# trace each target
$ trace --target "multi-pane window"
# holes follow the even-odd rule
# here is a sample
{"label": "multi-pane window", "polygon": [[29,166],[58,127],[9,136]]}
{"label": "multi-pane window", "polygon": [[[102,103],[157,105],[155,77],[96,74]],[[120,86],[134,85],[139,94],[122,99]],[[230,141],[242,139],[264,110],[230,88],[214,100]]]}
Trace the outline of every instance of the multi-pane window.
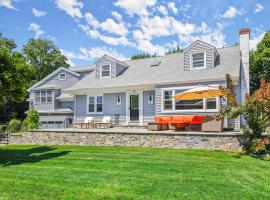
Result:
{"label": "multi-pane window", "polygon": [[153,104],[154,100],[154,95],[153,94],[149,94],[148,97],[148,104]]}
{"label": "multi-pane window", "polygon": [[103,97],[101,96],[97,96],[96,100],[97,98],[96,105],[96,112],[103,112]]}
{"label": "multi-pane window", "polygon": [[88,112],[95,112],[95,97],[88,97],[89,99],[88,108]]}
{"label": "multi-pane window", "polygon": [[217,108],[217,98],[202,99],[188,100],[174,100],[173,96],[179,93],[181,93],[185,91],[186,90],[180,90],[174,89],[172,90],[164,90],[163,93],[163,110],[166,111],[176,111],[195,110],[216,110]]}
{"label": "multi-pane window", "polygon": [[192,67],[195,68],[201,68],[205,67],[205,61],[204,56],[205,58],[204,53],[195,53],[197,54],[193,54],[192,57]]}
{"label": "multi-pane window", "polygon": [[117,96],[116,99],[116,105],[121,105],[122,101],[122,96]]}
{"label": "multi-pane window", "polygon": [[88,99],[88,112],[91,113],[102,113],[103,111],[103,96],[89,96]]}
{"label": "multi-pane window", "polygon": [[[195,100],[185,100],[175,101],[175,110],[194,110],[203,109],[203,99],[197,99]],[[175,90],[175,95],[179,93],[181,93],[185,91],[183,90]]]}
{"label": "multi-pane window", "polygon": [[216,98],[208,98],[210,99],[206,99],[206,109],[217,109],[217,103]]}
{"label": "multi-pane window", "polygon": [[166,110],[172,110],[173,104],[173,97],[172,95],[173,91],[164,91],[163,98],[164,96],[163,109]]}
{"label": "multi-pane window", "polygon": [[41,91],[41,103],[46,103],[46,93],[48,92],[44,91]]}
{"label": "multi-pane window", "polygon": [[36,91],[38,92],[35,92],[35,102],[40,102],[41,100],[40,91]]}
{"label": "multi-pane window", "polygon": [[107,65],[105,65],[101,66],[101,77],[103,78],[107,78],[111,76],[111,65],[109,64]]}
{"label": "multi-pane window", "polygon": [[52,91],[44,90],[42,91],[36,91],[35,94],[35,103],[52,103],[53,101],[53,95]]}

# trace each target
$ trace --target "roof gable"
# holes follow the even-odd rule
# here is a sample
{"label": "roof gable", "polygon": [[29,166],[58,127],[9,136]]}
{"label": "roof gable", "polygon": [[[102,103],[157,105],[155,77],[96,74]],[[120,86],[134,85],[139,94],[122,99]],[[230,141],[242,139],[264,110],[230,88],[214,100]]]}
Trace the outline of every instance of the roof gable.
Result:
{"label": "roof gable", "polygon": [[102,62],[103,59],[107,59],[112,60],[122,65],[123,66],[129,67],[128,66],[125,62],[123,62],[118,60],[114,58],[113,57],[106,54],[103,55],[103,56],[96,61],[96,65],[101,62]]}
{"label": "roof gable", "polygon": [[219,55],[218,51],[217,51],[216,47],[208,43],[204,42],[200,40],[197,40],[194,42],[185,49],[184,50],[183,52],[185,53],[186,52],[195,46],[195,45],[200,44],[207,46],[210,48],[214,49],[214,50],[217,56],[218,55]]}
{"label": "roof gable", "polygon": [[62,71],[64,71],[74,76],[79,77],[80,77],[80,74],[72,71],[66,68],[62,67],[59,68],[55,71],[50,74],[38,82],[28,89],[28,91],[29,91],[37,87],[38,87],[43,84],[46,83],[47,79],[48,80]]}

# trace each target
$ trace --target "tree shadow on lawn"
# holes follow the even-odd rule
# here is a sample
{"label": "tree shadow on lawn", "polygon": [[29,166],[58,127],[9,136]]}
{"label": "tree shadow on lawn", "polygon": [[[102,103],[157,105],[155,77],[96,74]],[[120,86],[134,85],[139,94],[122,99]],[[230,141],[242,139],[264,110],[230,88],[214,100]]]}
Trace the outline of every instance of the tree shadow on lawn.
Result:
{"label": "tree shadow on lawn", "polygon": [[36,147],[29,149],[0,149],[0,166],[6,167],[5,166],[17,165],[27,163],[36,163],[41,161],[44,160],[55,158],[68,154],[71,151],[52,152],[48,153],[46,152],[54,150],[58,148],[56,148],[44,146],[45,147]]}

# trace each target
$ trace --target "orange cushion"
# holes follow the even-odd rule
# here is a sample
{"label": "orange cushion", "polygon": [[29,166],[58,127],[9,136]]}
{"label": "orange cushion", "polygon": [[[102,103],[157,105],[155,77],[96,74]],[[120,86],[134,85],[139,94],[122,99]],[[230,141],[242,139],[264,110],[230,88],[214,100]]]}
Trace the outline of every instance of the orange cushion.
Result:
{"label": "orange cushion", "polygon": [[191,123],[189,124],[198,125],[202,124],[204,120],[206,117],[207,116],[194,116]]}
{"label": "orange cushion", "polygon": [[163,124],[167,125],[171,123],[171,116],[156,116],[155,119],[156,123]]}

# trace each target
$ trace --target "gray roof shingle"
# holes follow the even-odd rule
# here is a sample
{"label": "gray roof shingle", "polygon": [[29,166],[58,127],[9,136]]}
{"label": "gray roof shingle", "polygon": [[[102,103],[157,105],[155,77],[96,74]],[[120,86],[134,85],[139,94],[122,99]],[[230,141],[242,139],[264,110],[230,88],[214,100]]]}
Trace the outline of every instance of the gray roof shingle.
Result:
{"label": "gray roof shingle", "polygon": [[[225,75],[230,74],[232,78],[239,78],[240,66],[240,53],[239,44],[234,46],[221,48],[217,50],[220,56],[220,63],[213,68],[201,69],[198,70],[184,71],[184,59],[183,53],[176,53],[163,56],[136,60],[129,60],[124,62],[129,66],[125,72],[118,76],[114,78],[108,79],[95,79],[95,73],[93,72],[71,87],[65,90],[72,91],[87,89],[113,88],[118,87],[132,86],[149,85],[153,85],[175,83],[192,82],[195,80],[199,82],[201,80],[225,80]],[[155,61],[162,61],[158,66],[151,67],[151,64]]]}

